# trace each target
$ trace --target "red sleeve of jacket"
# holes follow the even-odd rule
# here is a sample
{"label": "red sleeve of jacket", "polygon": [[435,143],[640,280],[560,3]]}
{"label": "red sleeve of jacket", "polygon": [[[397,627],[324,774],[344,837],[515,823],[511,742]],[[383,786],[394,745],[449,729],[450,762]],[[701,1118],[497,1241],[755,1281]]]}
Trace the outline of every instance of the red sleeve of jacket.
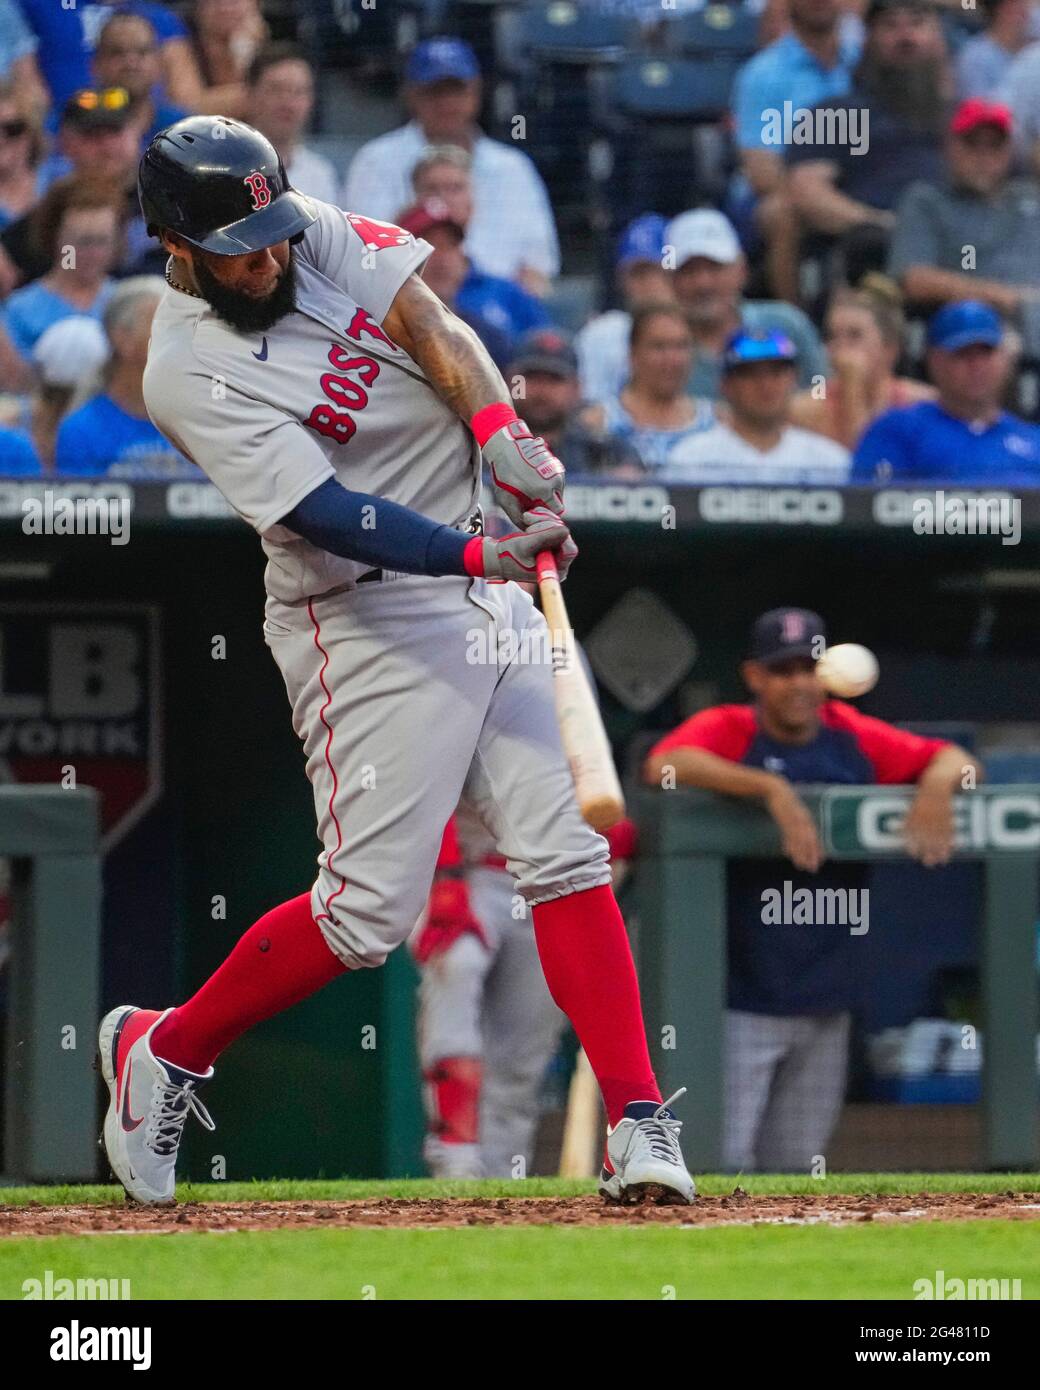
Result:
{"label": "red sleeve of jacket", "polygon": [[902,784],[916,782],[938,752],[950,745],[948,740],[926,737],[896,728],[885,721],[862,714],[859,710],[843,702],[831,700],[825,705],[822,714],[823,722],[831,727],[850,731],[873,768],[876,781],[880,784]]}
{"label": "red sleeve of jacket", "polygon": [[683,747],[700,748],[732,761],[741,762],[754,738],[756,725],[753,708],[749,705],[723,705],[701,711],[689,718],[655,744],[649,756],[655,757]]}

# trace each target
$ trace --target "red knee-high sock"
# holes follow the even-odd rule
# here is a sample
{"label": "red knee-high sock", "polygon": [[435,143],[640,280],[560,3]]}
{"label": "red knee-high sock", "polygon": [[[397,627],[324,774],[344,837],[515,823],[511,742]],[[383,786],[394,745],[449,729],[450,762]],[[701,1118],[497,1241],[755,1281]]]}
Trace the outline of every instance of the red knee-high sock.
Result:
{"label": "red knee-high sock", "polygon": [[638,984],[624,922],[609,884],[542,903],[533,908],[534,931],[542,967],[552,997],[572,1023],[598,1081],[611,1126],[617,1123],[629,1101],[661,1099],[650,1061],[641,1009]]}
{"label": "red knee-high sock", "polygon": [[271,909],[242,936],[225,961],[190,1000],[173,1011],[152,1034],[151,1045],[155,1056],[191,1072],[204,1073],[223,1049],[249,1028],[306,998],[348,969],[332,952],[312,917],[309,892]]}

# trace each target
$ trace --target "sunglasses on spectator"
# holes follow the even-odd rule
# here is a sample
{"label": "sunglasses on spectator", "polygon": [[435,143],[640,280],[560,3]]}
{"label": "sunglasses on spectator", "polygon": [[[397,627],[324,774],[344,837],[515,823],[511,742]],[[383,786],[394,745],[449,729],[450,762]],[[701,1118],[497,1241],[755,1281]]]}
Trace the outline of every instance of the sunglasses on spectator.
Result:
{"label": "sunglasses on spectator", "polygon": [[77,93],[73,100],[75,106],[84,111],[101,110],[122,110],[130,104],[130,93],[124,88],[118,87],[98,90],[85,90]]}
{"label": "sunglasses on spectator", "polygon": [[15,139],[25,134],[29,130],[29,125],[27,121],[23,119],[12,119],[12,120],[0,122],[0,134],[9,139]]}

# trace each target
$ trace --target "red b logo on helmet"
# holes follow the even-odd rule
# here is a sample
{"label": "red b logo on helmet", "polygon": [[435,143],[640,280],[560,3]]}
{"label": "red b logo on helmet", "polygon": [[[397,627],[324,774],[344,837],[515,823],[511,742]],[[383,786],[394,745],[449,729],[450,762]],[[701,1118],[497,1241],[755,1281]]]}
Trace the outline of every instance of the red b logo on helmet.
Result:
{"label": "red b logo on helmet", "polygon": [[271,201],[271,193],[266,176],[260,172],[254,172],[243,179],[249,190],[254,210],[260,210],[268,206]]}

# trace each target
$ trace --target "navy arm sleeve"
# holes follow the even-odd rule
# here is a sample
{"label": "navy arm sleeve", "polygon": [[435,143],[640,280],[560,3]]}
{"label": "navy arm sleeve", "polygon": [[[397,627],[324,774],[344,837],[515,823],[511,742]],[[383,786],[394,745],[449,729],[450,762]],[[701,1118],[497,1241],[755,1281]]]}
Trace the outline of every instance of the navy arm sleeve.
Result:
{"label": "navy arm sleeve", "polygon": [[281,520],[282,524],[316,546],[347,559],[399,572],[437,576],[467,574],[462,555],[473,536],[433,521],[408,508],[375,496],[348,490],[331,477],[314,489]]}

